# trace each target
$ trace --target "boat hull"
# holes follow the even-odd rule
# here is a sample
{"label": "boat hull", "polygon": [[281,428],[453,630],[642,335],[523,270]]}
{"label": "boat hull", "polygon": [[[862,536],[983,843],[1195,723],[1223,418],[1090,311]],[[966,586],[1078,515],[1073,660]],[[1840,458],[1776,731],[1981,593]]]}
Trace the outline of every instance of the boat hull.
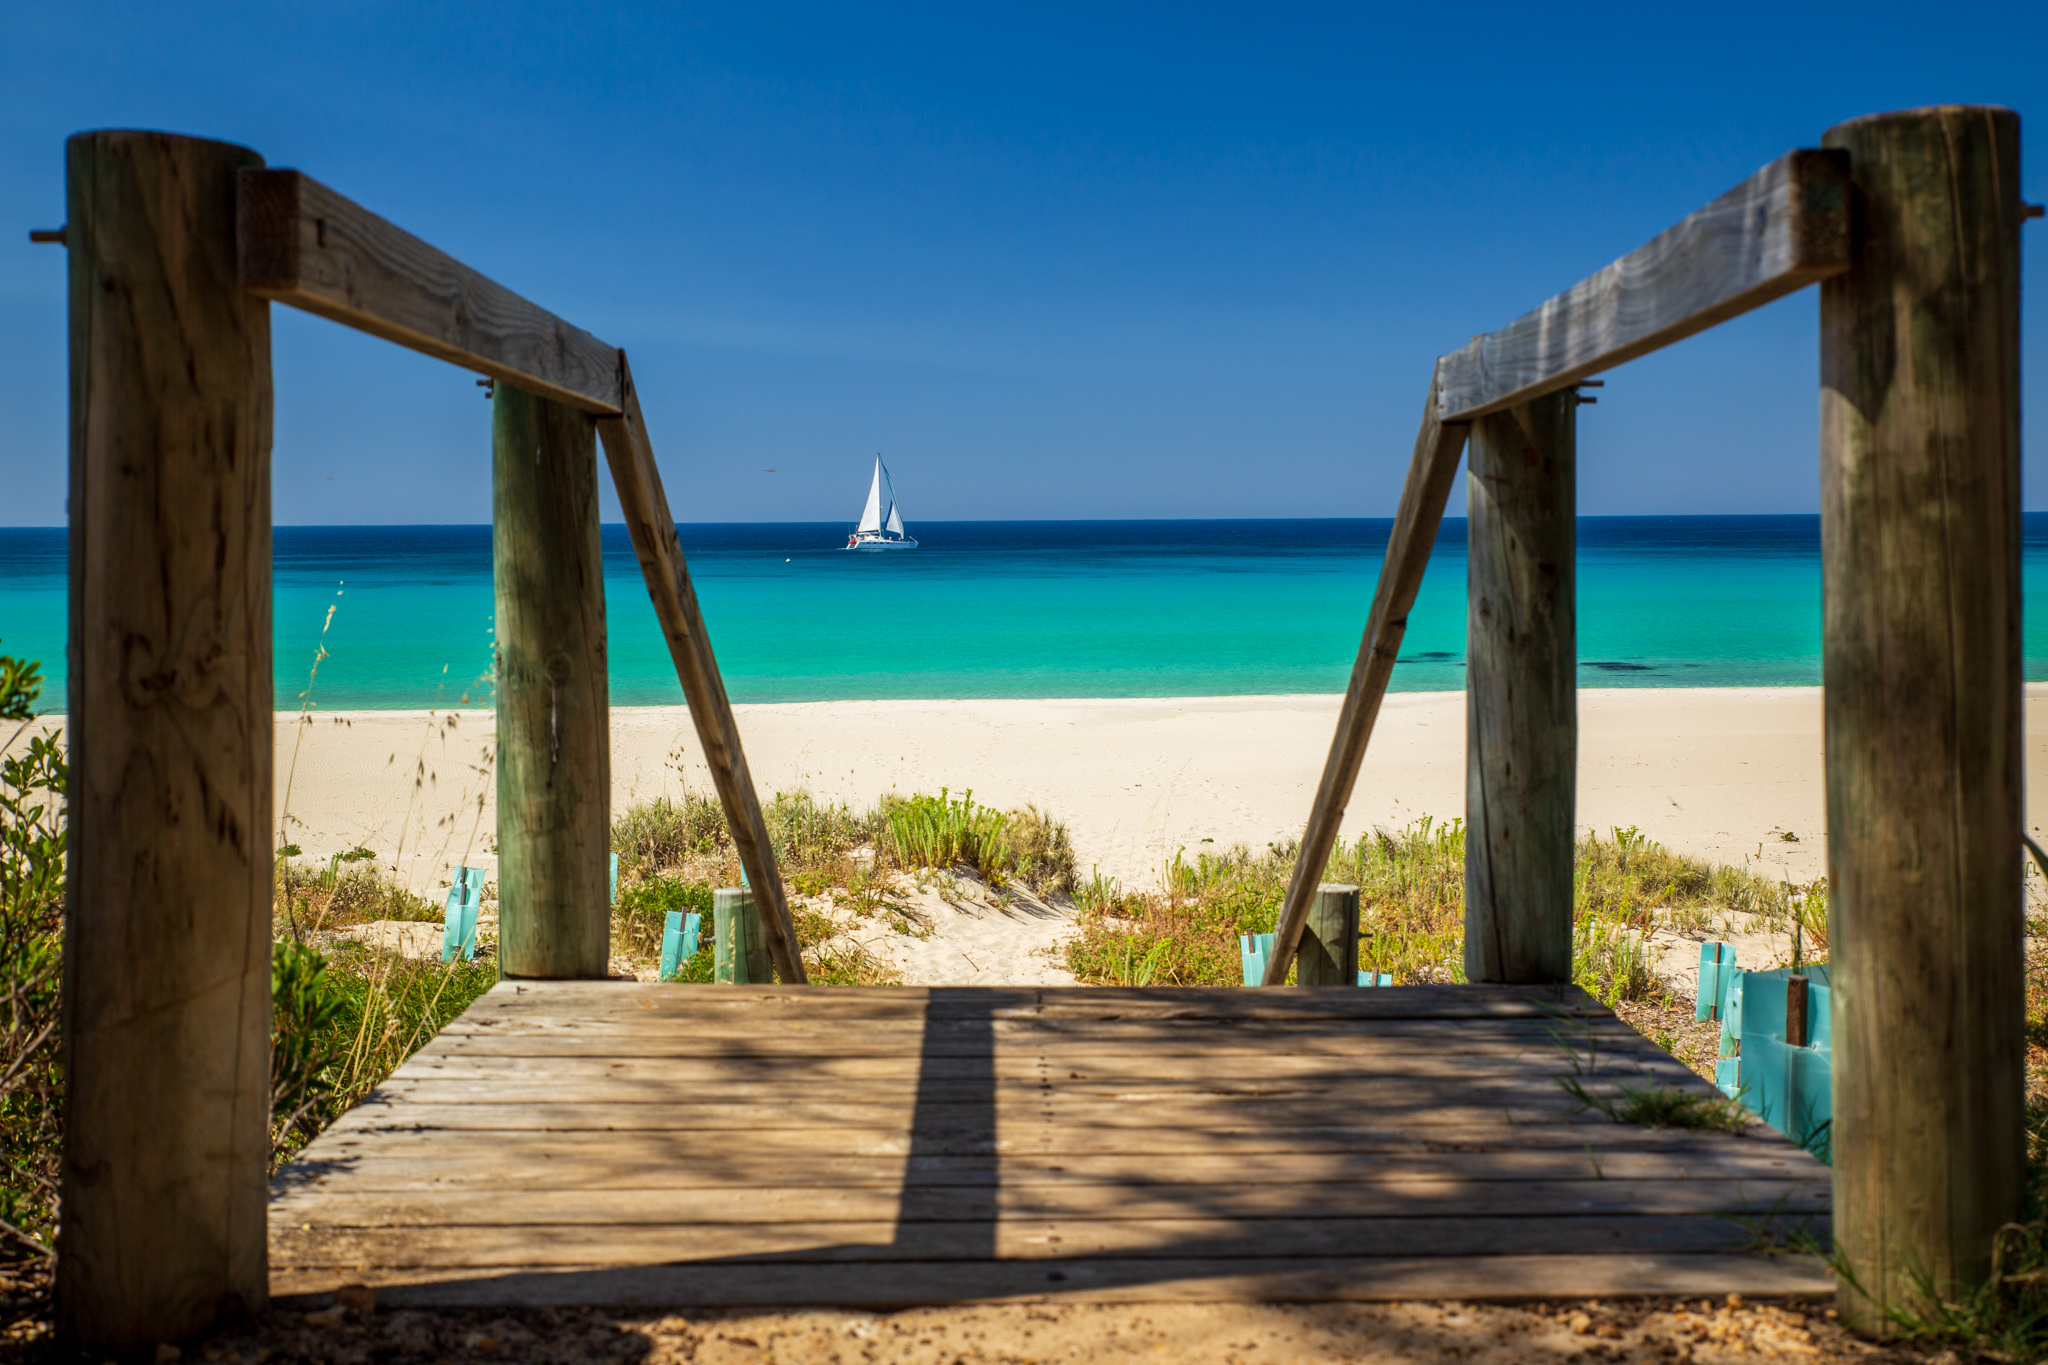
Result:
{"label": "boat hull", "polygon": [[843,548],[847,550],[871,551],[904,550],[918,548],[918,542],[911,538],[862,537],[856,536],[849,539],[848,544]]}

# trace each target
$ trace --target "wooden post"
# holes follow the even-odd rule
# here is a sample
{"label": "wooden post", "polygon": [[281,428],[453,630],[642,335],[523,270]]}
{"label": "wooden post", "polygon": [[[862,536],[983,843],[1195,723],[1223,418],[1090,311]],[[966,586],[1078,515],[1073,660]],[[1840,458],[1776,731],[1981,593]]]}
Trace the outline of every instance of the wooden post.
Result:
{"label": "wooden post", "polygon": [[111,1355],[178,1339],[265,1304],[272,878],[271,391],[268,305],[239,289],[235,259],[236,171],[263,162],[245,147],[149,132],[99,131],[67,142],[71,403],[68,886],[63,1023],[67,1088],[57,1291],[58,1332],[73,1347]]}
{"label": "wooden post", "polygon": [[606,634],[599,528],[595,429],[591,416],[498,382],[493,397],[494,553],[498,666],[497,727],[500,970],[507,977],[602,979],[608,975],[609,939],[608,872],[610,787]]}
{"label": "wooden post", "polygon": [[761,921],[751,890],[743,888],[722,888],[714,891],[714,981],[721,984],[769,984],[773,978],[767,930]]}
{"label": "wooden post", "polygon": [[1881,1309],[1967,1295],[1988,1278],[1996,1230],[2022,1213],[2023,979],[2019,367],[2019,118],[2007,109],[1944,107],[1873,116],[1836,126],[1823,141],[1850,153],[1858,239],[1855,265],[1821,289],[1825,734],[1833,968],[1835,1244],[1851,1271],[1839,1293],[1844,1320],[1870,1333],[1893,1330]]}
{"label": "wooden post", "polygon": [[1359,947],[1359,889],[1356,885],[1320,883],[1311,906],[1296,964],[1296,984],[1303,986],[1357,986]]}
{"label": "wooden post", "polygon": [[1575,393],[1567,389],[1477,420],[1472,427],[1468,459],[1468,739],[1465,972],[1471,982],[1546,983],[1570,981],[1577,737],[1575,603]]}

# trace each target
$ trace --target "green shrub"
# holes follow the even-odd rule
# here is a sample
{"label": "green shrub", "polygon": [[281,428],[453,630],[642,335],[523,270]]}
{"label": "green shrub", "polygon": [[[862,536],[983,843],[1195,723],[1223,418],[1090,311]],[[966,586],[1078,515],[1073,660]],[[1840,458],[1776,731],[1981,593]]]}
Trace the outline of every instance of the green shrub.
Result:
{"label": "green shrub", "polygon": [[61,1156],[63,1082],[60,1026],[64,885],[68,839],[64,823],[64,799],[69,773],[60,733],[30,736],[26,745],[16,748],[31,723],[43,685],[38,662],[0,656],[0,755],[0,886],[0,1058],[0,1257],[49,1256],[56,1228]]}

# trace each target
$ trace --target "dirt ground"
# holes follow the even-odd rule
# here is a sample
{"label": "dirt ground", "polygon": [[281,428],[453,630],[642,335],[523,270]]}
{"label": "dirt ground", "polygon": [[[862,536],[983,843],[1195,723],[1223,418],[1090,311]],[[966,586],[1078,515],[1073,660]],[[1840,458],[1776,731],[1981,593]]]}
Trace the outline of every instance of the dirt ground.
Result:
{"label": "dirt ground", "polygon": [[1201,1365],[1458,1362],[1462,1365],[1520,1362],[1751,1362],[1776,1359],[1815,1362],[1955,1362],[1958,1357],[1865,1343],[1836,1328],[1823,1304],[1596,1301],[1512,1307],[1448,1303],[1348,1304],[1005,1304],[878,1314],[825,1310],[644,1316],[588,1310],[389,1312],[334,1308],[303,1314],[281,1312],[179,1348],[159,1347],[154,1360],[339,1365],[437,1361],[641,1362],[647,1365],[850,1365],[889,1361],[913,1365],[1048,1365],[1072,1361],[1165,1361]]}

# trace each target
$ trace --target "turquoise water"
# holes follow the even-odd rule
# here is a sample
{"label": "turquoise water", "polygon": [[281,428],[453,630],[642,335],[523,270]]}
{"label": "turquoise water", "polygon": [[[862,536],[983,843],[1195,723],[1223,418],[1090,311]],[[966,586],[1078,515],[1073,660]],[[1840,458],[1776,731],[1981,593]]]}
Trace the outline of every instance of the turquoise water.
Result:
{"label": "turquoise water", "polygon": [[[703,525],[680,527],[718,656],[734,700],[760,702],[864,698],[1223,695],[1341,692],[1363,627],[1389,527],[1385,520],[920,523],[916,552],[847,554],[840,524]],[[1586,687],[1804,685],[1820,682],[1820,585],[1817,517],[1585,518],[1578,529],[1581,684]],[[323,710],[488,704],[492,601],[489,527],[278,527],[275,602],[278,707],[298,706],[330,606],[335,608],[312,697]],[[0,528],[0,652],[44,659],[51,706],[61,706],[65,628],[64,531]],[[622,527],[604,528],[614,704],[673,704],[682,698]],[[1462,687],[1465,571],[1462,521],[1446,522],[1393,681],[1397,691]],[[2024,573],[2029,602],[2048,602],[2048,514],[2028,515]],[[2048,680],[2048,617],[2030,610],[2026,626],[2027,678]]]}

